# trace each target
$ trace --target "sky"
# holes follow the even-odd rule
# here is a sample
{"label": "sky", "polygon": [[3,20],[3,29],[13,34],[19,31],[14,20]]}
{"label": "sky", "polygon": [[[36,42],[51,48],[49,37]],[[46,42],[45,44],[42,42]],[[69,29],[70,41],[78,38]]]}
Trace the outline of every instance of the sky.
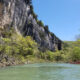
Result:
{"label": "sky", "polygon": [[73,41],[77,38],[75,36],[79,34],[80,34],[80,0],[33,0],[33,2],[34,12],[38,15],[38,19],[43,21],[44,24],[49,26],[49,30],[52,32],[62,40],[65,41]]}

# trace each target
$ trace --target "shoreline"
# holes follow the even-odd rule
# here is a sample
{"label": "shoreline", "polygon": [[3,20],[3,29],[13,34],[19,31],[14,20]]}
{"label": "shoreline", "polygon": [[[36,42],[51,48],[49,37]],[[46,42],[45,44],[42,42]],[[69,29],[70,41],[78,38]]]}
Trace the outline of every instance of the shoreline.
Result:
{"label": "shoreline", "polygon": [[26,64],[30,64],[41,63],[46,63],[44,62],[51,63],[63,63],[76,64],[80,64],[80,62],[70,62],[58,61],[52,61],[44,60],[40,61],[41,60],[37,61],[33,62],[35,61],[29,61],[21,62],[15,63],[17,62],[10,63],[12,62],[6,62],[0,63],[0,68],[12,66],[22,65]]}

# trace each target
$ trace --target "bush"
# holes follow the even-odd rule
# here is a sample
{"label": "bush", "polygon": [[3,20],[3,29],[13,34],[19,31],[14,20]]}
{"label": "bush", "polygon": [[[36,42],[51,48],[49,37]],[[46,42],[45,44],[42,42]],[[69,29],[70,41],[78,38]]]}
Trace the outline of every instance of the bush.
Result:
{"label": "bush", "polygon": [[47,25],[44,27],[44,28],[47,33],[49,33],[49,29]]}
{"label": "bush", "polygon": [[46,52],[47,58],[47,59],[52,61],[54,57],[52,56],[54,56],[53,52],[49,51]]}
{"label": "bush", "polygon": [[[13,56],[17,55],[21,55],[25,57],[28,55],[33,55],[34,53],[35,55],[34,50],[37,49],[37,44],[30,36],[24,37],[23,37],[19,35],[14,35],[10,38],[2,38],[3,43],[1,44],[0,45],[0,53],[1,53],[4,54],[2,53],[9,55],[10,56],[11,55],[15,55]],[[15,38],[14,39],[14,37],[15,37]],[[17,39],[17,37],[18,37],[18,38]]]}
{"label": "bush", "polygon": [[80,48],[78,47],[74,47],[71,54],[70,55],[72,61],[77,62],[75,61],[80,61]]}
{"label": "bush", "polygon": [[62,61],[63,60],[62,53],[61,51],[58,51],[54,52],[54,53],[53,57],[55,61]]}
{"label": "bush", "polygon": [[42,21],[37,21],[37,23],[38,25],[43,27],[44,25]]}
{"label": "bush", "polygon": [[31,13],[33,15],[33,19],[34,17],[36,21],[38,20],[37,17],[38,17],[35,13],[33,9],[33,7],[34,6],[30,5]]}

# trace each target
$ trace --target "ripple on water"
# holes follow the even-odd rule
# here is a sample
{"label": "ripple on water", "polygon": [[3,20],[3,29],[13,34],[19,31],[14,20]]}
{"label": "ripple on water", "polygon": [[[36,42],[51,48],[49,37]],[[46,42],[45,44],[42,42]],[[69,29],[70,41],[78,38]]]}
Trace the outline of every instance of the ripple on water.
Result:
{"label": "ripple on water", "polygon": [[68,64],[62,63],[64,64],[60,63],[41,63],[37,64],[30,64],[17,66],[13,66],[5,68],[1,68],[0,71],[0,80],[80,80],[80,65]]}

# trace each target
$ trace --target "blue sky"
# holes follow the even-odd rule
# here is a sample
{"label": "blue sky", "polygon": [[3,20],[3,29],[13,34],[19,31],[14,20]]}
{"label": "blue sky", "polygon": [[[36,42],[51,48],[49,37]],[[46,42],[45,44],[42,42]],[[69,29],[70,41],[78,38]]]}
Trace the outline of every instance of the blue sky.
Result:
{"label": "blue sky", "polygon": [[35,13],[38,15],[38,19],[44,21],[42,22],[46,25],[49,25],[49,30],[54,33],[62,40],[66,40],[70,41],[75,40],[75,36],[78,34],[80,34],[80,0],[33,0],[33,4]]}

